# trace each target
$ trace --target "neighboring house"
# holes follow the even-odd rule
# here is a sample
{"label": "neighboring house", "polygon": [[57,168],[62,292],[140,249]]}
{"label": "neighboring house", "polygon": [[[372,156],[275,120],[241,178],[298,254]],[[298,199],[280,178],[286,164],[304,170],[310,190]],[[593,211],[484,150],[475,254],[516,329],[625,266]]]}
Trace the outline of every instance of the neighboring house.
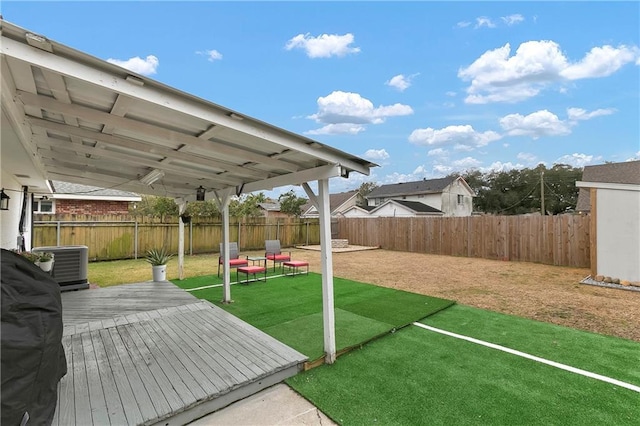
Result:
{"label": "neighboring house", "polygon": [[[357,205],[357,201],[360,196],[358,190],[334,194],[330,194],[330,208],[331,216],[341,216],[350,208]],[[319,216],[316,207],[309,202],[302,207],[302,213],[301,217],[306,218],[316,218]]]}
{"label": "neighboring house", "polygon": [[276,218],[289,217],[289,215],[280,211],[280,203],[270,203],[264,202],[266,203],[258,203],[258,207],[262,213],[262,216],[266,218]]}
{"label": "neighboring house", "polygon": [[428,216],[443,216],[443,212],[419,201],[395,200],[389,200],[369,211],[370,217],[405,217]]}
{"label": "neighboring house", "polygon": [[34,214],[73,214],[96,215],[125,215],[129,213],[130,203],[138,202],[142,200],[138,194],[114,189],[108,189],[59,181],[50,181],[51,194],[43,195],[34,195],[32,208]]}
{"label": "neighboring house", "polygon": [[413,201],[425,204],[442,213],[443,216],[470,216],[472,212],[472,201],[475,194],[462,177],[447,177],[445,178],[435,179],[393,184],[383,185],[374,189],[366,196],[369,206],[380,206],[390,200],[401,201]]}
{"label": "neighboring house", "polygon": [[594,166],[588,166],[584,168],[582,180],[575,183],[580,189],[577,210],[591,213],[591,276],[601,275],[631,281],[640,281],[640,160],[621,163],[612,163]]}

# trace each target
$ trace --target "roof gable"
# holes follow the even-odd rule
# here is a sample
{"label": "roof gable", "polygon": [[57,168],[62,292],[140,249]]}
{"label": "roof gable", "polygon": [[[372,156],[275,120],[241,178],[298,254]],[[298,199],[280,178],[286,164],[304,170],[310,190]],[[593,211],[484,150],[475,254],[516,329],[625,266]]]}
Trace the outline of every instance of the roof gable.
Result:
{"label": "roof gable", "polygon": [[400,206],[417,214],[443,214],[443,212],[433,207],[423,203],[417,201],[397,200],[389,200],[376,207],[369,212],[373,215],[379,210],[380,210],[389,204],[395,204]]}
{"label": "roof gable", "polygon": [[374,198],[393,197],[405,195],[415,194],[438,193],[443,192],[445,188],[458,178],[450,176],[443,178],[409,182],[383,185],[372,190],[365,198]]}
{"label": "roof gable", "polygon": [[[347,202],[358,195],[358,190],[346,192],[341,193],[330,194],[330,211],[332,214],[340,207]],[[302,206],[303,214],[316,214],[317,210],[313,204],[309,200],[309,202]]]}

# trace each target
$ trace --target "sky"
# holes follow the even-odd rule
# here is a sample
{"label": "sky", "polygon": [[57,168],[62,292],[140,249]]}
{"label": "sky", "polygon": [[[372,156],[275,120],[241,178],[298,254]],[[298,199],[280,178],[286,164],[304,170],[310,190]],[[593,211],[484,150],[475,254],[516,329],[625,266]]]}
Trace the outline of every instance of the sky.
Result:
{"label": "sky", "polygon": [[[331,193],[355,189],[367,181],[383,184],[443,177],[451,173],[474,169],[484,172],[562,163],[578,167],[640,158],[640,2],[121,2],[15,2],[3,0],[0,7],[4,20],[204,99],[377,163],[370,176],[352,173],[349,179],[332,179],[330,186]],[[290,189],[285,187],[267,195],[275,196]]]}

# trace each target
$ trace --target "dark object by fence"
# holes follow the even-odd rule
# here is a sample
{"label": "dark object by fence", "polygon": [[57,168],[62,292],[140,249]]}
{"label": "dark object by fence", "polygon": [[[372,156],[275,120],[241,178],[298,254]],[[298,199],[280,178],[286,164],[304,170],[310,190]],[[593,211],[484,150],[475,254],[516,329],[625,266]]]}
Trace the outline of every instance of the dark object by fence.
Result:
{"label": "dark object by fence", "polygon": [[63,333],[62,308],[59,285],[46,273],[22,256],[3,249],[1,261],[1,373],[2,377],[1,394],[1,424],[6,425],[35,424],[51,424],[56,409],[58,381],[67,373],[65,353],[61,342]]}

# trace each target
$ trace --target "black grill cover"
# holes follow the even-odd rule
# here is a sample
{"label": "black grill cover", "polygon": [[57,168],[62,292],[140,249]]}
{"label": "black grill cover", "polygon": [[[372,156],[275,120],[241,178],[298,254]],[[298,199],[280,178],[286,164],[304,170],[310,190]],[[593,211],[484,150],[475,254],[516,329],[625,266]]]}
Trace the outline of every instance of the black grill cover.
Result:
{"label": "black grill cover", "polygon": [[2,426],[19,425],[25,420],[25,412],[29,415],[28,425],[50,425],[56,409],[58,382],[67,372],[64,350],[61,342],[63,331],[61,298],[59,285],[45,272],[28,260],[17,254],[3,249],[1,255],[1,420]]}

